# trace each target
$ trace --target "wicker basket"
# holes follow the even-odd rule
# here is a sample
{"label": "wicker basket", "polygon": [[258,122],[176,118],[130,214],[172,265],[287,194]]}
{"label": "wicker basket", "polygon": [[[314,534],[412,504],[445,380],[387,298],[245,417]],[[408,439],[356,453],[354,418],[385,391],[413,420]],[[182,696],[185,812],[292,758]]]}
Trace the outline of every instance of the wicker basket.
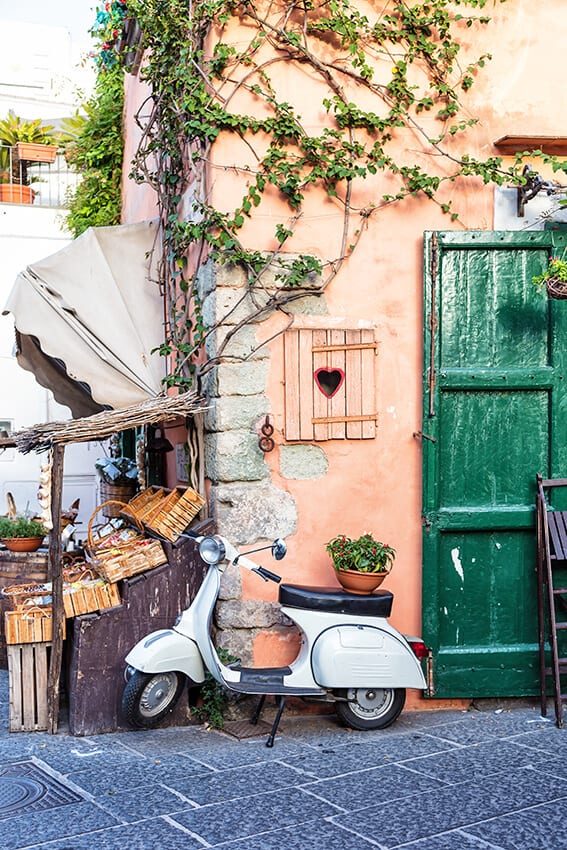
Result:
{"label": "wicker basket", "polygon": [[121,605],[121,598],[117,585],[100,579],[76,581],[64,587],[63,594],[63,600],[66,617],[73,617]]}
{"label": "wicker basket", "polygon": [[100,492],[102,513],[109,518],[119,516],[120,510],[115,502],[127,503],[136,492],[137,486],[134,481],[132,484],[121,485],[100,481]]}
{"label": "wicker basket", "polygon": [[52,591],[50,583],[45,583],[39,584],[25,584],[11,585],[2,589],[2,595],[8,602],[14,610],[18,609],[25,605],[32,606],[42,606],[50,605],[52,601]]}
{"label": "wicker basket", "polygon": [[548,278],[546,281],[546,290],[549,297],[562,300],[567,299],[567,281],[563,281],[556,278]]}
{"label": "wicker basket", "polygon": [[141,539],[119,550],[97,551],[93,557],[92,565],[98,574],[108,582],[116,582],[122,579],[130,577],[149,570],[161,565],[167,563],[167,557],[159,540]]}
{"label": "wicker basket", "polygon": [[195,491],[190,488],[177,487],[162,500],[161,509],[151,519],[143,522],[148,529],[171,542],[175,542],[197,515],[205,504],[205,500]]}
{"label": "wicker basket", "polygon": [[[7,644],[42,643],[52,641],[52,627],[53,623],[51,607],[31,607],[22,610],[5,612],[5,635]],[[63,620],[63,637],[65,637],[65,620]]]}
{"label": "wicker basket", "polygon": [[92,562],[93,567],[102,578],[109,582],[115,582],[152,569],[167,562],[167,558],[159,541],[142,540],[134,543],[129,547],[119,552],[106,554],[97,553]]}
{"label": "wicker basket", "polygon": [[[127,503],[116,500],[110,500],[96,507],[89,519],[87,533],[87,546],[89,553],[105,548],[116,548],[126,545],[135,539],[141,539],[144,530],[143,525],[139,519],[131,512]],[[112,510],[112,516],[108,516],[106,509]]]}
{"label": "wicker basket", "polygon": [[[88,524],[87,541],[87,548],[90,558],[90,564],[102,578],[109,582],[114,582],[148,570],[167,562],[167,557],[160,542],[142,537],[143,526],[140,520],[131,511],[128,504],[115,502],[119,509],[121,520],[112,520],[101,527],[97,524],[97,515],[105,505],[100,505],[92,514]],[[128,524],[128,520],[135,524],[135,530]],[[122,528],[116,528],[120,521],[124,522]]]}

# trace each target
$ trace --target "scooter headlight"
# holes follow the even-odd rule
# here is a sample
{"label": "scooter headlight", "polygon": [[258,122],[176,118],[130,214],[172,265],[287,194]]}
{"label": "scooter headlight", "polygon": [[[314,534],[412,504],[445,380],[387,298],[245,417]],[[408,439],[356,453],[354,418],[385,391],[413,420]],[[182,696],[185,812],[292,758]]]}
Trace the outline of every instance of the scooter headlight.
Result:
{"label": "scooter headlight", "polygon": [[226,550],[222,539],[216,535],[204,537],[199,546],[199,554],[203,561],[210,565],[217,564],[225,558]]}

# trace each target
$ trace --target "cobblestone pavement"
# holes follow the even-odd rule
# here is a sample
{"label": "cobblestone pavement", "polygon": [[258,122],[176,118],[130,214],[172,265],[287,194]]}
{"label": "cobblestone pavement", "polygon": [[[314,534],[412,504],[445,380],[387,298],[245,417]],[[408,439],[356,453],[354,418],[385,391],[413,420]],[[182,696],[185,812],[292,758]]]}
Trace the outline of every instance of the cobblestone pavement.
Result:
{"label": "cobblestone pavement", "polygon": [[358,733],[341,726],[334,716],[284,716],[273,750],[265,746],[266,737],[243,740],[199,726],[76,737],[64,733],[8,733],[7,671],[0,672],[0,850],[42,849],[47,850],[199,850],[208,847],[230,850],[395,850],[567,850],[567,733],[541,717],[535,707],[457,711],[405,712],[390,730]]}

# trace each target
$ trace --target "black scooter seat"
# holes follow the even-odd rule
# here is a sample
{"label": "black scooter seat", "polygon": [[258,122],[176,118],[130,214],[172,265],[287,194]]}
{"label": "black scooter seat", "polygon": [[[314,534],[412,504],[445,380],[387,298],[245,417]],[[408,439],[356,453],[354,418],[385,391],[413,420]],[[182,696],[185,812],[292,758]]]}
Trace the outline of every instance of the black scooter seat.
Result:
{"label": "black scooter seat", "polygon": [[390,617],[394,595],[388,590],[379,590],[367,595],[358,595],[350,593],[341,589],[331,588],[307,587],[284,584],[279,586],[279,602],[285,606],[324,612],[375,617]]}

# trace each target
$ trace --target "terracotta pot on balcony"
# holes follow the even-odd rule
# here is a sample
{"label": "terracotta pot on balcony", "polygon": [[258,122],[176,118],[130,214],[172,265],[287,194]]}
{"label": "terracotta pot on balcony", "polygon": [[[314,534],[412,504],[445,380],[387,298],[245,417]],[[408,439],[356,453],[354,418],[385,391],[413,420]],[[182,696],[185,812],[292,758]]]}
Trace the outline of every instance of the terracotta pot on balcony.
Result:
{"label": "terracotta pot on balcony", "polygon": [[35,194],[31,187],[14,183],[0,183],[0,203],[31,204],[34,202]]}
{"label": "terracotta pot on balcony", "polygon": [[58,148],[57,145],[52,145],[33,143],[17,142],[15,146],[16,154],[18,159],[27,161],[51,163],[55,162]]}

